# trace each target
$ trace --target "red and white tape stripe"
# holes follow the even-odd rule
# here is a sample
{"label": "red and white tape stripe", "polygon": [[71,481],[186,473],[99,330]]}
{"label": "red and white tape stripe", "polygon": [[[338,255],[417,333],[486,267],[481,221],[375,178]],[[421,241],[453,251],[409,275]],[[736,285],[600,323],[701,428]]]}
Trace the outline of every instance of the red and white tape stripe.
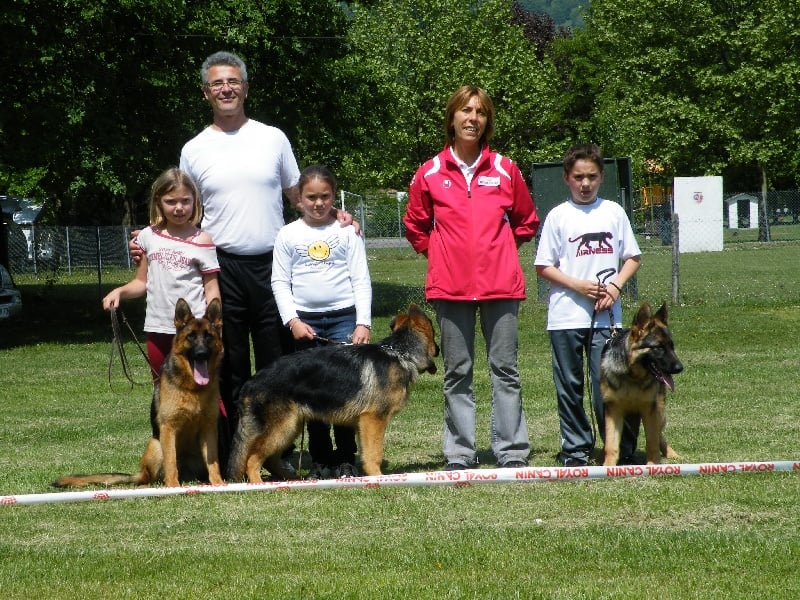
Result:
{"label": "red and white tape stripe", "polygon": [[439,471],[391,474],[323,480],[302,480],[253,484],[245,483],[231,483],[220,485],[204,485],[181,487],[156,487],[144,488],[91,490],[0,496],[0,505],[29,505],[68,502],[199,494],[204,493],[305,490],[310,489],[379,488],[419,486],[467,486],[481,484],[569,481],[650,476],[667,476],[789,472],[800,473],[800,461],[776,461],[772,462],[741,462],[684,464],[636,465],[610,467],[600,466],[572,467],[529,467],[521,468],[469,469],[458,471]]}

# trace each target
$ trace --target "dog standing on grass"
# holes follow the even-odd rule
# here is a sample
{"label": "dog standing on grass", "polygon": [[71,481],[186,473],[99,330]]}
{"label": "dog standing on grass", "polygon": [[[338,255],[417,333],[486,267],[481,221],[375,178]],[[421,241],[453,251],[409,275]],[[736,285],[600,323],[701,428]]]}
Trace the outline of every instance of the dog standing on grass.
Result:
{"label": "dog standing on grass", "polygon": [[611,338],[603,351],[600,368],[600,385],[605,406],[605,466],[617,465],[624,415],[630,413],[640,413],[646,436],[646,464],[659,464],[662,455],[668,458],[677,458],[677,454],[667,443],[664,437],[666,388],[675,389],[672,375],[682,372],[683,366],[675,352],[672,336],[669,329],[666,303],[653,315],[651,305],[644,301],[634,317],[632,327]]}
{"label": "dog standing on grass", "polygon": [[363,471],[368,475],[380,475],[385,431],[392,417],[407,405],[411,385],[421,372],[437,373],[433,358],[439,354],[431,320],[417,305],[411,303],[407,314],[399,314],[391,323],[392,335],[377,343],[350,345],[335,344],[317,347],[284,356],[266,369],[260,371],[242,387],[239,424],[234,436],[227,474],[228,481],[240,481],[245,475],[250,483],[262,481],[260,471],[264,462],[274,478],[286,478],[279,461],[281,454],[300,433],[306,420],[316,419],[357,429]]}
{"label": "dog standing on grass", "polygon": [[64,476],[53,483],[54,487],[81,487],[90,485],[147,484],[162,482],[169,487],[179,486],[181,481],[208,481],[213,484],[223,484],[218,458],[219,368],[223,352],[222,337],[222,316],[220,300],[216,299],[209,303],[204,317],[198,319],[194,317],[187,302],[181,298],[177,303],[174,317],[176,329],[171,351],[165,360],[159,382],[154,390],[151,406],[152,436],[141,459],[139,472],[134,475],[115,473]]}

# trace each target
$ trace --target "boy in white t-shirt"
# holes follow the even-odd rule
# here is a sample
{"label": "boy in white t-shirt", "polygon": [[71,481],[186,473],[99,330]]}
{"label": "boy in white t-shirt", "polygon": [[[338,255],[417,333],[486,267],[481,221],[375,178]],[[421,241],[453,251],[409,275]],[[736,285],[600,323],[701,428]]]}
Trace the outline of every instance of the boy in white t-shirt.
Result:
{"label": "boy in white t-shirt", "polygon": [[[611,334],[611,327],[622,327],[620,295],[625,284],[639,268],[641,252],[624,209],[615,202],[598,198],[597,194],[604,177],[604,162],[600,148],[592,144],[571,146],[564,158],[564,180],[570,190],[571,198],[550,211],[543,226],[534,263],[538,275],[550,283],[547,327],[551,342],[553,370],[560,422],[561,444],[558,463],[565,466],[583,466],[588,464],[595,441],[591,425],[583,406],[584,384],[584,352],[588,358],[591,381],[591,399],[600,435],[604,435],[604,409],[599,383],[600,354]],[[639,426],[638,415],[626,418],[621,447],[621,462],[630,461],[635,450]]]}

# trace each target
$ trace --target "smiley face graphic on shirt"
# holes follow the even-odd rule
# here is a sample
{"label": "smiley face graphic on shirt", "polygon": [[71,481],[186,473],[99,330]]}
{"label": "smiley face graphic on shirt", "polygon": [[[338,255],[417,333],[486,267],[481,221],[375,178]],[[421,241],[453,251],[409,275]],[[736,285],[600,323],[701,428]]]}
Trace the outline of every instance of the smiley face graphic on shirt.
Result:
{"label": "smiley face graphic on shirt", "polygon": [[338,236],[331,236],[325,240],[316,240],[307,245],[299,245],[294,248],[300,256],[312,258],[310,259],[321,262],[330,258],[331,250],[337,246],[339,242]]}

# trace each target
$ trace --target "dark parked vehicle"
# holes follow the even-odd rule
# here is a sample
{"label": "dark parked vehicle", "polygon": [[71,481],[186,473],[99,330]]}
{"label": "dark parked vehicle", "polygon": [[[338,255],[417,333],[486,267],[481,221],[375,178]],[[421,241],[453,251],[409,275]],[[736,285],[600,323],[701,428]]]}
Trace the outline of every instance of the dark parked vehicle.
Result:
{"label": "dark parked vehicle", "polygon": [[22,299],[20,291],[16,288],[10,275],[4,266],[0,264],[0,320],[14,316],[20,313],[22,309]]}

